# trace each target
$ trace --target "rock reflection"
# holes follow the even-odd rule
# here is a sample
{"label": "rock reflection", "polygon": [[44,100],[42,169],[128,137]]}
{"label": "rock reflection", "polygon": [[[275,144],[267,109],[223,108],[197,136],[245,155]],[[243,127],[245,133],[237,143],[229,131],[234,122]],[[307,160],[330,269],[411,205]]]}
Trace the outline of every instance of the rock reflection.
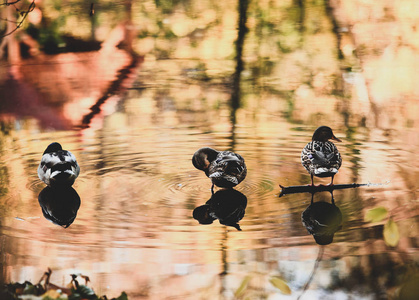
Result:
{"label": "rock reflection", "polygon": [[218,219],[220,223],[227,226],[231,226],[241,231],[240,225],[237,223],[244,217],[247,204],[247,197],[242,193],[233,189],[222,189],[215,192],[209,200],[205,204],[195,208],[193,214],[194,219],[198,220],[200,224],[206,225],[208,224],[212,224],[214,220]]}
{"label": "rock reflection", "polygon": [[77,215],[78,210],[80,206],[81,201],[79,196],[75,189],[71,187],[63,187],[55,188],[47,186],[39,193],[38,200],[45,218],[55,224],[61,226],[65,228],[69,227],[74,221]]}
{"label": "rock reflection", "polygon": [[317,244],[322,245],[327,245],[333,242],[333,238],[335,233],[342,228],[342,214],[339,208],[335,205],[334,200],[333,193],[331,193],[332,197],[332,203],[324,202],[316,202],[315,204],[313,200],[314,196],[314,192],[312,195],[311,204],[303,211],[302,216],[302,222],[304,226],[307,230],[314,238]]}

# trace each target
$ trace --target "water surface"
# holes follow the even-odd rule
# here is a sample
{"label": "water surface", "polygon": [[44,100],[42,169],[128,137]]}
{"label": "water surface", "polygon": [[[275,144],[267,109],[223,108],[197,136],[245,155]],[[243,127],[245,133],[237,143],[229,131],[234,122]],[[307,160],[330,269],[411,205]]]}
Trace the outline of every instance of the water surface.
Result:
{"label": "water surface", "polygon": [[[49,266],[53,271],[51,282],[67,285],[73,272],[88,275],[96,292],[113,297],[124,291],[134,299],[386,299],[417,275],[418,251],[418,168],[415,156],[419,143],[414,96],[404,88],[406,101],[388,100],[373,91],[365,74],[354,67],[362,62],[356,59],[351,69],[346,67],[350,58],[339,57],[339,38],[333,28],[335,20],[322,3],[304,1],[303,7],[292,2],[252,3],[240,9],[233,0],[215,5],[205,1],[200,4],[182,3],[174,4],[133,1],[132,20],[134,27],[118,22],[130,7],[119,5],[95,10],[98,21],[114,20],[103,25],[85,26],[80,32],[71,26],[75,15],[66,15],[65,30],[86,37],[95,32],[95,38],[103,42],[100,51],[58,53],[24,59],[17,65],[3,65],[0,147],[1,263],[2,281],[37,282]],[[280,197],[280,186],[308,185],[310,177],[300,163],[300,152],[319,125],[329,125],[343,142],[337,144],[344,160],[334,184],[372,183],[368,186],[334,191],[335,203],[342,213],[342,228],[335,233],[332,243],[320,247],[302,224],[301,214],[311,203],[311,194],[299,193]],[[220,224],[200,225],[192,216],[193,210],[211,198],[211,182],[190,163],[193,153],[202,146],[234,151],[246,158],[248,176],[236,189],[248,198],[245,215],[239,223],[242,230]],[[76,156],[82,172],[73,187],[82,201],[76,217],[66,229],[50,222],[43,215],[37,196],[46,187],[35,174],[43,152],[52,141],[58,141]],[[396,222],[400,237],[395,247],[387,245],[383,236],[383,227],[390,219]],[[364,216],[368,210],[383,206],[389,213],[382,221],[366,223]],[[135,52],[116,46],[132,28],[136,31],[131,46]],[[282,278],[292,290],[290,296],[271,283],[272,278]],[[330,192],[314,194],[314,201],[332,202]],[[246,21],[247,30],[239,26],[239,18]],[[316,183],[328,184],[328,179],[315,179]],[[79,20],[91,20],[81,15]]]}

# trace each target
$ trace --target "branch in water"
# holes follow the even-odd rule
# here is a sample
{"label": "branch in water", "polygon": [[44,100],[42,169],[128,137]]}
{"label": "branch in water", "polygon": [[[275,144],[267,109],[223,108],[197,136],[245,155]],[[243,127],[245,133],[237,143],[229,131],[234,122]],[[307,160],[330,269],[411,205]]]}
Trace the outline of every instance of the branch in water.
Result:
{"label": "branch in water", "polygon": [[279,197],[281,197],[287,194],[304,193],[314,193],[318,192],[327,191],[331,192],[335,190],[344,189],[355,188],[365,186],[378,186],[388,184],[388,182],[381,184],[373,184],[369,183],[361,184],[354,183],[350,184],[346,184],[326,185],[316,185],[318,186],[309,185],[291,186],[287,187],[280,185],[279,186],[281,187],[281,191],[279,195]]}

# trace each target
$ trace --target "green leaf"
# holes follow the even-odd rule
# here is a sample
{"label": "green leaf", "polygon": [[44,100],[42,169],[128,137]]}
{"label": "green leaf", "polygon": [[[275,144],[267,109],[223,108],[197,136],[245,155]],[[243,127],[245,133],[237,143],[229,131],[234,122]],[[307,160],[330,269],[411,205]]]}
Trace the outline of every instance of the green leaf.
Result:
{"label": "green leaf", "polygon": [[387,223],[384,225],[383,234],[385,243],[390,246],[393,247],[397,246],[398,242],[399,242],[400,236],[398,228],[398,225],[391,219],[389,219]]}
{"label": "green leaf", "polygon": [[120,296],[117,298],[115,299],[118,300],[128,300],[128,297],[126,293],[124,292],[122,292]]}
{"label": "green leaf", "polygon": [[273,286],[277,288],[284,294],[289,295],[291,294],[291,290],[287,284],[283,279],[276,277],[272,277],[270,280],[270,282]]}
{"label": "green leaf", "polygon": [[82,298],[93,299],[97,298],[97,297],[92,289],[84,285],[80,285],[77,289],[76,291]]}
{"label": "green leaf", "polygon": [[364,217],[364,220],[367,222],[379,222],[386,218],[387,216],[388,211],[387,210],[385,207],[377,207],[367,211]]}
{"label": "green leaf", "polygon": [[72,294],[68,296],[68,300],[80,300],[82,299],[81,295],[74,291],[73,292]]}
{"label": "green leaf", "polygon": [[244,292],[246,289],[251,278],[251,276],[246,276],[243,280],[241,284],[238,289],[234,292],[236,298],[240,297]]}

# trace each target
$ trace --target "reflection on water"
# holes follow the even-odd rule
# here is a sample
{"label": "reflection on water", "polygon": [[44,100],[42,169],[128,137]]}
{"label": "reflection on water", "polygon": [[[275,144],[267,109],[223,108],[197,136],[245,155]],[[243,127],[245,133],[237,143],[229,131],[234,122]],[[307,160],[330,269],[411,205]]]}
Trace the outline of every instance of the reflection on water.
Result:
{"label": "reflection on water", "polygon": [[[346,298],[383,299],[405,294],[418,280],[418,163],[416,153],[419,146],[417,88],[417,31],[413,29],[418,10],[406,9],[405,2],[390,4],[358,1],[298,1],[229,1],[220,2],[149,1],[95,2],[95,14],[90,16],[90,2],[66,1],[55,7],[45,0],[37,12],[41,20],[7,41],[8,65],[0,65],[0,248],[1,281],[24,281],[40,277],[47,267],[53,268],[52,281],[57,282],[71,274],[88,274],[96,293],[114,296],[126,291],[131,299],[263,299],[284,297],[280,282],[287,284],[293,298],[309,299]],[[334,233],[332,243],[320,247],[301,224],[302,212],[312,205],[309,197],[293,188],[309,182],[310,178],[299,160],[301,151],[315,128],[328,124],[343,142],[338,147],[344,161],[334,182],[335,205],[330,206],[332,216],[338,207],[342,214],[342,228]],[[83,171],[74,186],[84,203],[77,211],[77,200],[64,197],[68,212],[77,212],[77,218],[65,229],[45,221],[36,200],[39,195],[54,195],[57,191],[42,192],[44,186],[36,174],[40,154],[51,141],[58,141],[74,154]],[[191,155],[203,146],[234,151],[246,158],[247,177],[233,190],[214,193],[215,201],[204,205],[204,214],[221,222],[199,227],[191,212],[205,203],[211,193],[208,179],[191,165]],[[78,40],[100,42],[100,50],[73,53],[67,34]],[[399,237],[394,246],[387,245],[383,232],[388,220],[397,226]],[[386,219],[372,222],[364,219],[366,212],[375,207],[384,207],[389,213]],[[220,200],[225,193],[234,193],[242,201],[247,198],[247,206]],[[314,195],[314,204],[332,201],[325,190]],[[53,56],[43,52],[50,44],[56,51]],[[315,222],[320,213],[314,208],[309,215]],[[281,198],[279,184],[289,187]],[[66,223],[72,217],[59,210]],[[56,211],[50,203],[47,210],[53,215]],[[315,181],[324,184],[329,180],[320,178]],[[27,51],[16,51],[18,44]]]}
{"label": "reflection on water", "polygon": [[247,197],[242,193],[233,189],[223,189],[214,193],[208,201],[203,205],[196,207],[193,211],[193,215],[194,219],[198,220],[200,224],[212,224],[214,220],[218,219],[220,223],[227,226],[232,226],[241,232],[241,227],[237,223],[244,217],[247,204]]}
{"label": "reflection on water", "polygon": [[77,212],[80,206],[80,198],[76,190],[71,187],[58,187],[54,188],[47,186],[39,193],[38,200],[45,218],[55,224],[61,226],[65,228],[69,227],[74,221],[77,215]]}
{"label": "reflection on water", "polygon": [[302,222],[304,226],[307,230],[314,238],[317,244],[322,245],[327,245],[332,243],[334,234],[342,228],[342,214],[340,210],[336,205],[333,197],[333,193],[331,193],[332,197],[332,203],[324,202],[313,202],[314,194],[312,194],[312,199],[310,204],[302,213]]}

